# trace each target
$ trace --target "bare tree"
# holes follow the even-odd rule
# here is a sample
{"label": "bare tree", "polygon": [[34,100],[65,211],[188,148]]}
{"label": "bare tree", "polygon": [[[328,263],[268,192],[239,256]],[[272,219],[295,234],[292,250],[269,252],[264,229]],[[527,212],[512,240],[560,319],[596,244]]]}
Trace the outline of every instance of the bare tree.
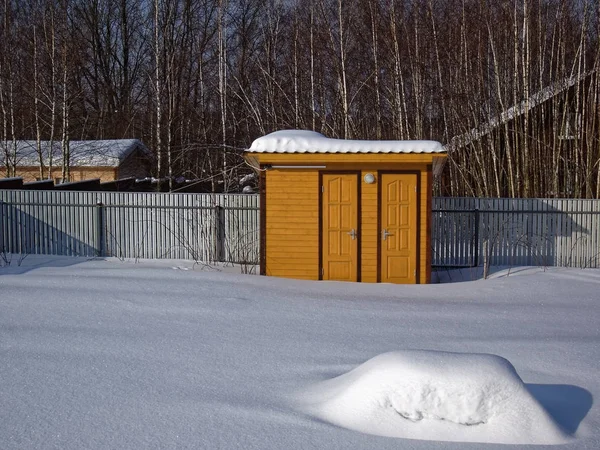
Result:
{"label": "bare tree", "polygon": [[375,0],[183,0],[140,2],[133,0],[4,0],[0,13],[0,147],[8,174],[15,174],[17,139],[36,139],[41,178],[52,176],[56,162],[41,141],[54,141],[64,154],[63,178],[68,178],[68,144],[71,139],[141,138],[155,152],[155,177],[169,177],[169,189],[176,189],[176,177],[194,178],[214,191],[237,189],[236,179],[243,171],[240,153],[255,137],[280,128],[308,127],[331,136],[366,139],[438,139],[450,148],[443,192],[455,195],[600,197],[599,111],[600,19],[598,0],[523,0],[501,1],[439,0],[435,1]]}

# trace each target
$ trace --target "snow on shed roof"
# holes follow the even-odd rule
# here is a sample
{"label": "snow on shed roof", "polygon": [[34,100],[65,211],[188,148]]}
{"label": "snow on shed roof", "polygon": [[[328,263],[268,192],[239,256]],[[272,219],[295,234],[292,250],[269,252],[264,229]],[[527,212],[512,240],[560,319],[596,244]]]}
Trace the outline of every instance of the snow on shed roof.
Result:
{"label": "snow on shed roof", "polygon": [[444,153],[445,149],[439,142],[426,140],[409,140],[405,141],[393,140],[349,140],[328,138],[318,132],[303,130],[285,130],[274,132],[255,140],[247,151],[253,153],[337,153],[342,154],[377,153]]}
{"label": "snow on shed roof", "polygon": [[[137,149],[150,156],[148,148],[138,139],[115,139],[113,140],[101,140],[69,141],[70,166],[107,167],[117,167],[126,158]],[[39,166],[39,160],[37,152],[37,140],[18,140],[16,144],[16,166]],[[52,141],[52,149],[53,165],[60,165],[62,161],[62,141]],[[13,149],[13,141],[0,141],[0,164],[5,164],[5,148],[11,156]],[[44,164],[48,164],[48,159],[50,152],[50,141],[40,141]]]}

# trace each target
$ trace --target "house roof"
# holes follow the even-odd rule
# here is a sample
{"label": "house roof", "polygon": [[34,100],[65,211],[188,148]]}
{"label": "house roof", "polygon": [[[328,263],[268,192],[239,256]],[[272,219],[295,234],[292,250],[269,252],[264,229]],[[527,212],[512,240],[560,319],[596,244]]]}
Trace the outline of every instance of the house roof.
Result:
{"label": "house roof", "polygon": [[446,151],[439,142],[425,140],[401,141],[385,140],[381,141],[332,139],[317,132],[304,130],[284,130],[274,132],[255,140],[246,152],[253,153],[335,153],[339,154],[390,153],[442,153]]}
{"label": "house roof", "polygon": [[[137,149],[150,156],[151,154],[147,147],[138,139],[119,139],[117,140],[97,140],[69,141],[70,155],[70,166],[75,167],[79,166],[94,167],[117,167],[126,158]],[[39,158],[37,152],[37,140],[18,140],[16,144],[16,166],[39,166]],[[62,164],[62,156],[61,141],[52,141],[53,166]],[[5,165],[4,149],[8,147],[9,153],[12,153],[13,141],[0,141],[0,165]],[[41,141],[41,148],[45,165],[47,165],[50,152],[50,141]]]}
{"label": "house roof", "polygon": [[498,116],[492,118],[478,127],[460,135],[453,137],[450,142],[444,147],[449,151],[455,148],[460,148],[478,140],[491,132],[498,127],[516,118],[521,116],[532,109],[572,87],[596,71],[596,68],[590,71],[585,73],[560,80],[544,88],[517,104],[509,108]]}

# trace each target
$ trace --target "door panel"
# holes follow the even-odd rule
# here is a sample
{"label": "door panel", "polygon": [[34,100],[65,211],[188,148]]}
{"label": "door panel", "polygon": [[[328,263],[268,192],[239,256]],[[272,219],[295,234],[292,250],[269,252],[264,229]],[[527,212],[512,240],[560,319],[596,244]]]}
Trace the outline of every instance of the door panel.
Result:
{"label": "door panel", "polygon": [[322,267],[324,280],[357,281],[358,277],[358,176],[354,174],[324,174],[322,178],[323,183],[322,198]]}
{"label": "door panel", "polygon": [[417,174],[382,174],[381,179],[381,248],[381,267],[380,278],[382,282],[401,283],[416,283],[417,251]]}

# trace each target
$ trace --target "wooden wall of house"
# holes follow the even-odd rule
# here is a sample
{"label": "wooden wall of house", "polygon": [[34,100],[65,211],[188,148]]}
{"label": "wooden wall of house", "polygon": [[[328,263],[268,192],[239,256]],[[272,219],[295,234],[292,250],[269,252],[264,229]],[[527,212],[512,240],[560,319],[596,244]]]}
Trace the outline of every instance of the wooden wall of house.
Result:
{"label": "wooden wall of house", "polygon": [[303,279],[318,279],[319,275],[319,184],[319,175],[318,170],[268,170],[266,177],[266,271],[266,275]]}
{"label": "wooden wall of house", "polygon": [[431,228],[432,204],[432,195],[433,177],[431,165],[427,165],[421,172],[420,200],[421,204],[420,225],[420,254],[419,283],[428,285],[431,281]]}
{"label": "wooden wall of house", "polygon": [[380,234],[378,228],[378,191],[377,182],[372,184],[367,184],[363,182],[364,176],[368,173],[377,173],[372,170],[362,170],[359,182],[361,183],[361,218],[360,216],[361,224],[360,248],[361,254],[361,281],[366,282],[377,282],[378,274],[378,244]]}
{"label": "wooden wall of house", "polygon": [[[70,167],[70,181],[80,181],[92,179],[100,179],[101,182],[113,181],[117,179],[117,170],[113,167]],[[16,167],[16,177],[22,177],[24,182],[29,182],[38,181],[40,174],[39,167],[30,166],[26,167]],[[58,167],[53,168],[51,177],[48,177],[47,172],[45,174],[45,178],[50,178],[56,181],[62,179],[62,169]]]}
{"label": "wooden wall of house", "polygon": [[[266,242],[264,271],[266,275],[315,280],[319,279],[320,263],[319,258],[320,202],[319,169],[272,169],[265,172],[264,178],[266,184],[264,217],[266,224],[264,232]],[[360,155],[366,162],[341,162],[334,164],[328,159],[326,173],[341,171],[357,171],[360,175],[360,280],[364,282],[377,282],[379,274],[378,247],[380,243],[378,192],[378,178],[374,184],[366,184],[363,179],[367,173],[373,173],[379,178],[378,171],[411,171],[420,173],[418,230],[419,238],[418,283],[427,283],[431,282],[431,239],[430,230],[432,174],[430,160],[422,162],[384,164],[381,155]],[[310,160],[307,154],[301,159],[290,159],[296,164],[314,164],[321,161]],[[276,155],[277,164],[291,164],[289,158],[286,162],[281,155]]]}

